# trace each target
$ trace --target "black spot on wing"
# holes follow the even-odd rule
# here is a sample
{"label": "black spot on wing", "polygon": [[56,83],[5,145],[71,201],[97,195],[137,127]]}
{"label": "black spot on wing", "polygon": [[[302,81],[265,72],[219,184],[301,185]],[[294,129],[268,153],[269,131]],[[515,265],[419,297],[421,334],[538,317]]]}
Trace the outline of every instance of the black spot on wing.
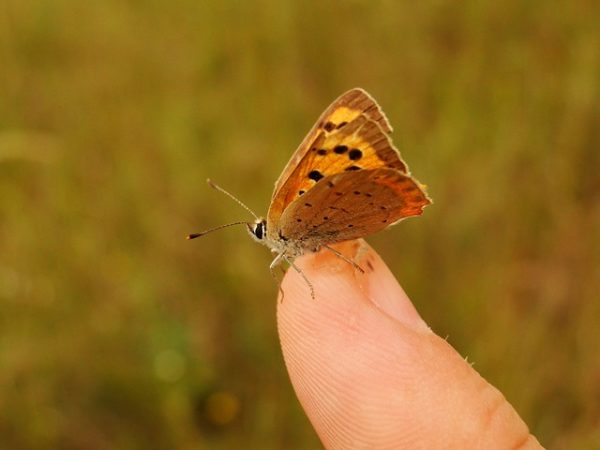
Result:
{"label": "black spot on wing", "polygon": [[355,148],[355,149],[350,150],[350,151],[348,154],[349,159],[354,161],[359,160],[362,158],[363,154],[361,150]]}
{"label": "black spot on wing", "polygon": [[314,170],[310,172],[309,171],[308,178],[313,180],[317,182],[318,181],[324,177],[324,175],[320,172],[318,170]]}

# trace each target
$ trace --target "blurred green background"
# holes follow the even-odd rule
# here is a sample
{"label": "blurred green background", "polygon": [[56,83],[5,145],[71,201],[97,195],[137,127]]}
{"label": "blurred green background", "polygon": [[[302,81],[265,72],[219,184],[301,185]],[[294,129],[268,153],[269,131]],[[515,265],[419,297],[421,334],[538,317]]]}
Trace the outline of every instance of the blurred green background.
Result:
{"label": "blurred green background", "polygon": [[204,184],[209,176],[265,214],[273,183],[296,146],[328,103],[348,88],[362,86],[379,100],[395,128],[394,139],[415,175],[428,186],[435,203],[425,214],[369,239],[397,275],[424,318],[509,399],[544,445],[557,449],[600,449],[600,225],[600,15],[596,1],[415,2],[139,1],[4,0],[0,12],[0,449],[141,449],[320,448],[320,443],[293,394],[280,353],[275,325],[276,288],[268,272],[269,251],[252,243],[243,229],[230,229],[191,243],[182,238],[189,232],[249,217],[243,210]]}

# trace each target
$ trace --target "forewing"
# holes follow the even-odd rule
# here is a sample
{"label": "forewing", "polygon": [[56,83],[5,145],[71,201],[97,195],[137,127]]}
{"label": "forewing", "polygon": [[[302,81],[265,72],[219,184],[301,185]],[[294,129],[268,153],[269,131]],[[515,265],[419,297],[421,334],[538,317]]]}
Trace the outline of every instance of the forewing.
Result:
{"label": "forewing", "polygon": [[408,217],[421,215],[424,207],[431,203],[422,186],[410,176],[393,169],[381,168],[354,172],[344,172],[327,177],[321,180],[301,198],[294,200],[284,212],[279,223],[278,235],[286,239],[299,241],[309,247],[316,247],[320,245],[354,239],[372,234]]}
{"label": "forewing", "polygon": [[344,94],[325,111],[294,154],[276,184],[268,215],[269,224],[276,224],[286,207],[313,188],[320,179],[339,173],[384,167],[392,168],[405,173],[407,169],[393,145],[389,137],[392,130],[385,116],[375,101],[363,89],[354,89]]}
{"label": "forewing", "polygon": [[322,133],[326,135],[333,133],[338,129],[342,128],[360,116],[363,115],[379,124],[381,128],[386,134],[390,134],[392,130],[391,126],[378,104],[367,92],[360,88],[355,88],[346,92],[336,99],[321,115],[313,127],[293,154],[276,183],[273,195],[284,185],[295,168],[310,149],[312,144],[317,136]]}

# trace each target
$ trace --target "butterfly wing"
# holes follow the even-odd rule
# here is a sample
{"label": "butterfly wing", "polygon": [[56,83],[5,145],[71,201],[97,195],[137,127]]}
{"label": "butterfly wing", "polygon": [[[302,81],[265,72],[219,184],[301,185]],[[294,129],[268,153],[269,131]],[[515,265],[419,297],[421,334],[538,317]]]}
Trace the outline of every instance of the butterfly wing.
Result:
{"label": "butterfly wing", "polygon": [[273,197],[275,197],[277,193],[289,178],[293,171],[311,148],[311,144],[319,134],[328,135],[345,126],[361,115],[364,115],[371,120],[377,122],[386,134],[390,134],[392,129],[387,119],[381,109],[376,102],[367,92],[360,88],[355,88],[346,92],[336,99],[322,114],[290,159],[279,178],[276,182]]}
{"label": "butterfly wing", "polygon": [[339,173],[384,167],[391,168],[403,173],[407,173],[407,168],[389,137],[392,129],[386,117],[374,99],[362,89],[356,88],[345,93],[330,105],[320,118],[293,155],[276,184],[267,218],[271,230],[278,223],[285,209],[295,200],[309,191],[323,178]]}
{"label": "butterfly wing", "polygon": [[277,232],[282,239],[299,241],[305,247],[310,249],[317,248],[321,245],[364,237],[386,228],[404,218],[421,215],[424,207],[431,203],[421,185],[410,176],[394,169],[379,168],[362,170],[352,173],[344,172],[325,177],[303,196],[293,201],[283,213]]}

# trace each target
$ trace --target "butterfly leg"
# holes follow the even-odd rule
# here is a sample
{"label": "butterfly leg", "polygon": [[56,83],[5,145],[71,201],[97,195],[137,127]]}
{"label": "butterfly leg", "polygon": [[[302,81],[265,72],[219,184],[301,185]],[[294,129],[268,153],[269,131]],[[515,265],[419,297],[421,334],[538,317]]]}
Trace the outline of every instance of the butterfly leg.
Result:
{"label": "butterfly leg", "polygon": [[275,271],[276,266],[279,265],[279,264],[284,257],[283,253],[279,253],[270,264],[269,268],[271,275],[278,287],[280,294],[281,292],[281,297],[280,302],[283,302],[284,294],[284,292],[281,286],[281,281],[279,280]]}
{"label": "butterfly leg", "polygon": [[286,258],[285,257],[283,253],[278,253],[276,257],[274,258],[269,267],[272,272],[278,264],[279,265],[282,259]]}
{"label": "butterfly leg", "polygon": [[328,250],[343,260],[347,262],[360,272],[364,274],[365,272],[356,262],[350,259],[338,251],[331,247],[327,245],[322,245],[322,247]]}
{"label": "butterfly leg", "polygon": [[301,269],[296,266],[293,261],[289,259],[286,255],[282,255],[282,256],[295,271],[301,275],[301,276],[307,284],[310,289],[311,296],[314,301],[316,299],[315,294],[314,288],[312,284],[308,279]]}

